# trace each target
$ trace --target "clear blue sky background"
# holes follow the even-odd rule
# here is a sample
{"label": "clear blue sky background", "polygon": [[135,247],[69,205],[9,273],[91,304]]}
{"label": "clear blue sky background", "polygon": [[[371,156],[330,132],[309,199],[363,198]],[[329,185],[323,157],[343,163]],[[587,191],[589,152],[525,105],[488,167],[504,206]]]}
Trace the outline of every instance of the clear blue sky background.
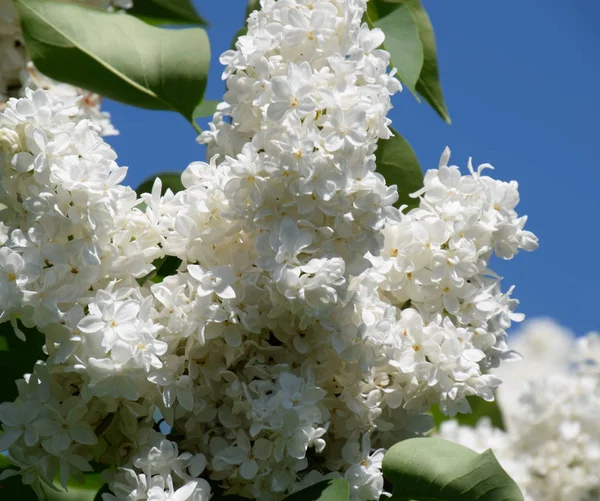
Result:
{"label": "clear blue sky background", "polygon": [[[600,330],[600,223],[599,118],[600,61],[599,0],[511,0],[505,3],[491,0],[423,0],[436,30],[441,76],[453,124],[447,127],[426,104],[418,104],[407,91],[396,97],[391,117],[396,128],[411,142],[424,169],[434,168],[445,145],[452,147],[454,161],[464,167],[470,155],[476,164],[490,162],[496,167],[495,176],[504,180],[516,179],[520,185],[521,196],[520,213],[529,215],[528,227],[541,238],[538,252],[519,254],[511,263],[497,262],[493,266],[505,279],[505,288],[516,283],[516,296],[522,301],[520,310],[530,317],[551,316],[580,335],[592,330]],[[195,143],[195,131],[179,115],[132,108],[109,101],[106,106],[122,136],[110,139],[119,156],[119,163],[130,168],[127,181],[134,187],[153,173],[168,170],[182,170],[192,161],[205,159],[204,149]],[[218,56],[230,46],[231,39],[242,24],[246,0],[196,1],[199,11],[211,22],[210,35],[213,57],[207,97],[218,100],[224,92]]]}

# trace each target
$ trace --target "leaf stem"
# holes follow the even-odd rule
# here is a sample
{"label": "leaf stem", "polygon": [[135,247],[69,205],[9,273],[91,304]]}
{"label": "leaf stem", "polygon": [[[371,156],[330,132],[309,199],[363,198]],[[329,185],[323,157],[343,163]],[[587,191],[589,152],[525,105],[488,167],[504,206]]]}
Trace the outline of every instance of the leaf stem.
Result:
{"label": "leaf stem", "polygon": [[203,131],[201,127],[196,123],[194,119],[193,118],[190,122],[194,128],[197,132],[199,134],[201,134]]}

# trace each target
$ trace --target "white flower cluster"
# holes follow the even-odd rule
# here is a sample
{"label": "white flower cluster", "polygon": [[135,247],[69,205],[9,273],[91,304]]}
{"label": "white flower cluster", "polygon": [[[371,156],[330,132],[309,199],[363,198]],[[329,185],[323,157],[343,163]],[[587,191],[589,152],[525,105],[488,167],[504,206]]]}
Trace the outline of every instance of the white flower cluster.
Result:
{"label": "white flower cluster", "polygon": [[[90,120],[102,136],[117,135],[118,131],[112,125],[109,112],[102,112],[100,108],[102,97],[89,91],[56,81],[40,73],[29,59],[25,47],[18,14],[12,0],[0,0],[0,111],[3,110],[9,97],[13,96],[17,97],[24,96],[25,88],[51,90],[55,95],[67,98],[71,97],[84,96],[76,104],[74,120]],[[131,0],[85,0],[81,3],[106,10],[131,8],[132,4]]]}
{"label": "white flower cluster", "polygon": [[[192,163],[182,175],[184,191],[161,195],[161,182],[140,199],[119,184],[125,173],[88,121],[69,122],[74,103],[39,90],[9,104],[0,121],[2,160],[3,246],[0,250],[0,319],[37,326],[46,336],[47,359],[20,383],[18,401],[0,405],[1,449],[8,447],[26,482],[50,481],[59,470],[62,479],[90,468],[89,460],[114,468],[107,473],[113,493],[106,500],[205,501],[214,486],[228,493],[272,501],[325,478],[343,476],[350,483],[353,500],[376,500],[383,492],[382,449],[403,438],[424,432],[431,427],[430,406],[439,403],[445,413],[467,412],[469,394],[491,399],[500,380],[486,371],[513,354],[507,349],[505,329],[518,317],[513,311],[518,301],[501,292],[498,277],[487,267],[492,253],[510,259],[520,249],[533,250],[538,244],[514,210],[518,202],[517,184],[491,180],[479,168],[462,177],[445,152],[439,169],[428,171],[417,209],[404,213],[393,206],[399,195],[375,170],[376,143],[389,137],[390,96],[401,88],[388,68],[389,54],[379,49],[384,34],[362,23],[366,0],[264,0],[234,50],[224,54],[228,91],[210,129],[202,138],[213,156],[210,163]],[[158,257],[181,263],[175,273],[155,282],[147,278]]]}
{"label": "white flower cluster", "polygon": [[[458,425],[455,420],[442,423],[440,435],[444,438],[464,445],[480,452],[491,447],[501,464],[522,488],[527,501],[594,501],[600,497],[600,422],[597,417],[600,413],[600,335],[595,332],[577,340],[566,334],[565,330],[547,320],[530,323],[517,339],[517,343],[526,348],[539,348],[526,362],[528,368],[531,362],[538,370],[527,378],[509,380],[503,384],[500,402],[507,430],[494,429],[486,419],[482,419],[474,428]],[[516,373],[523,375],[524,371],[515,366]],[[517,395],[518,401],[514,401],[513,395]],[[508,372],[509,366],[502,373]]]}
{"label": "white flower cluster", "polygon": [[541,379],[553,373],[564,374],[568,373],[575,360],[573,356],[574,351],[574,334],[569,330],[559,325],[552,318],[537,318],[528,321],[520,327],[518,332],[511,338],[511,348],[523,358],[516,363],[503,364],[492,372],[501,379],[502,383],[495,395],[501,405],[505,420],[519,413],[522,406],[520,399],[521,389],[524,381],[535,379]]}
{"label": "white flower cluster", "polygon": [[[77,99],[56,98],[47,91],[26,89],[26,98],[9,100],[0,117],[0,262],[0,320],[12,323],[18,336],[24,337],[17,322],[18,317],[28,327],[34,325],[45,333],[48,362],[37,365],[32,375],[19,383],[20,398],[15,404],[0,404],[0,418],[5,428],[0,440],[0,451],[12,445],[11,453],[23,468],[25,479],[34,482],[32,471],[51,483],[58,469],[64,481],[74,472],[91,469],[88,462],[93,456],[88,447],[98,442],[93,430],[106,415],[120,406],[116,399],[93,397],[110,385],[103,380],[113,375],[104,355],[110,351],[114,360],[124,359],[129,372],[141,374],[140,384],[145,384],[146,368],[155,350],[163,354],[167,347],[153,338],[157,330],[148,316],[150,312],[135,279],[149,273],[154,268],[150,263],[161,255],[160,236],[153,222],[135,206],[140,204],[133,189],[119,185],[127,170],[116,165],[114,152],[100,138],[95,127],[88,120],[72,121],[77,109]],[[99,309],[111,317],[104,332],[95,334],[80,330]],[[134,346],[109,339],[110,332],[127,337],[126,332],[134,332],[139,342]],[[145,338],[149,348],[139,348]],[[128,398],[137,401],[137,395],[129,393]],[[129,349],[136,349],[127,359]]]}

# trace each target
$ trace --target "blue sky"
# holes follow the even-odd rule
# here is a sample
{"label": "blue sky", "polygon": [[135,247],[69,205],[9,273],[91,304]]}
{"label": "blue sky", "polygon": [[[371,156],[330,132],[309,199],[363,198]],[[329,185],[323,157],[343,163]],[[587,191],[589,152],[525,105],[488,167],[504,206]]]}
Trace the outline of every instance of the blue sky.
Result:
{"label": "blue sky", "polygon": [[[418,104],[408,91],[397,96],[391,117],[395,126],[412,144],[424,169],[436,167],[439,156],[446,145],[451,146],[454,162],[465,167],[470,155],[476,164],[490,161],[496,168],[493,176],[505,180],[515,179],[520,183],[521,201],[518,212],[529,215],[528,227],[540,237],[540,249],[534,253],[522,253],[509,263],[495,261],[493,267],[504,277],[505,288],[516,283],[516,295],[521,301],[520,310],[530,317],[551,316],[580,335],[592,330],[600,330],[600,319],[594,308],[600,308],[600,192],[600,173],[597,162],[600,103],[600,33],[597,29],[600,7],[598,0],[544,0],[510,0],[506,3],[487,0],[423,0],[436,30],[441,77],[453,124],[445,125],[426,104]],[[205,159],[204,149],[195,143],[195,130],[175,113],[142,110],[108,101],[104,108],[112,113],[114,124],[122,134],[109,140],[119,154],[119,163],[130,168],[127,180],[133,187],[155,172],[183,170],[190,162]],[[199,11],[211,22],[210,35],[213,57],[206,98],[219,99],[224,92],[218,55],[229,47],[234,34],[242,24],[246,0],[196,1]]]}

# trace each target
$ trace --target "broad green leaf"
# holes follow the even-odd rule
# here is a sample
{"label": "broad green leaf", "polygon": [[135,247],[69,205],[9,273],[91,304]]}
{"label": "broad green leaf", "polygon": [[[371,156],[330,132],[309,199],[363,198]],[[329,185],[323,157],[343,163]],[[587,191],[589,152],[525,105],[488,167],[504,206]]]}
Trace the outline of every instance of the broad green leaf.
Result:
{"label": "broad green leaf", "polygon": [[155,181],[157,177],[161,179],[162,183],[162,188],[161,195],[165,194],[167,189],[171,189],[174,194],[184,189],[184,187],[181,181],[181,173],[175,172],[163,172],[152,176],[143,181],[136,189],[136,193],[140,196],[144,193],[151,193]]}
{"label": "broad green leaf", "polygon": [[132,105],[144,108],[178,111],[191,122],[193,112],[203,98],[210,60],[210,48],[206,32],[201,28],[171,30],[151,26],[128,14],[117,15],[53,0],[14,0],[20,15],[25,39],[29,55],[40,71],[55,79],[96,92],[104,96]]}
{"label": "broad green leaf", "polygon": [[93,501],[103,501],[102,496],[102,494],[107,493],[112,493],[112,492],[106,482],[98,491]]}
{"label": "broad green leaf", "polygon": [[203,100],[196,108],[193,114],[193,118],[196,119],[207,117],[212,117],[216,111],[218,105],[221,101],[213,100]]}
{"label": "broad green leaf", "polygon": [[446,106],[440,82],[435,37],[430,19],[422,5],[420,0],[369,0],[367,9],[368,21],[373,25],[378,26],[383,29],[386,36],[385,48],[390,51],[392,58],[392,65],[397,66],[401,80],[406,84],[400,68],[388,46],[388,40],[398,28],[392,23],[380,25],[385,19],[390,17],[400,8],[408,8],[412,12],[422,46],[423,58],[421,69],[414,89],[406,85],[414,94],[419,93],[449,125],[451,120]]}
{"label": "broad green leaf", "polygon": [[8,457],[0,453],[0,472],[5,469],[14,468],[16,468],[13,464],[8,458]]}
{"label": "broad green leaf", "polygon": [[13,501],[39,501],[37,496],[31,487],[22,483],[22,478],[19,474],[0,481],[0,500]]}
{"label": "broad green leaf", "polygon": [[168,276],[175,275],[182,263],[181,259],[174,256],[165,256],[156,260],[152,263],[155,267],[155,269],[144,277],[137,279],[138,282],[141,286],[149,280],[155,283],[160,283]]}
{"label": "broad green leaf", "polygon": [[386,15],[372,21],[374,26],[381,29],[385,34],[385,49],[390,53],[392,65],[397,68],[399,78],[410,91],[416,94],[416,87],[424,61],[424,53],[418,27],[412,10],[402,4],[398,5]]}
{"label": "broad green leaf", "polygon": [[30,329],[24,328],[21,324],[20,328],[25,334],[26,338],[25,342],[17,338],[9,321],[5,322],[0,325],[0,335],[6,344],[8,349],[0,352],[0,373],[2,376],[2,383],[0,386],[0,402],[10,401],[14,401],[18,394],[15,380],[23,378],[24,374],[32,372],[35,364],[38,360],[44,360],[46,357],[42,350],[45,340],[45,336],[35,329]]}
{"label": "broad green leaf", "polygon": [[139,0],[134,2],[133,7],[127,11],[129,14],[139,18],[150,24],[157,25],[165,24],[169,25],[178,24],[207,26],[208,24],[196,11],[191,0]]}
{"label": "broad green leaf", "polygon": [[[104,482],[101,475],[97,474],[84,474],[82,483],[72,479],[68,481],[66,492],[58,480],[54,483],[56,490],[42,483],[41,488],[47,501],[94,501]],[[37,496],[31,487],[22,483],[22,477],[19,475],[15,475],[0,481],[0,499],[4,500],[33,501],[39,501]],[[0,462],[0,471],[3,467],[3,463]]]}
{"label": "broad green leaf", "polygon": [[436,111],[449,125],[452,122],[445,103],[442,88],[440,83],[436,44],[434,32],[430,19],[420,0],[405,0],[405,5],[411,9],[418,26],[420,38],[422,42],[424,54],[424,59],[421,73],[416,88],[419,93]]}
{"label": "broad green leaf", "polygon": [[153,280],[156,282],[162,281],[165,277],[176,274],[178,270],[182,263],[181,259],[174,256],[167,256],[159,267],[157,268],[157,272],[156,276],[159,280],[155,279]]}
{"label": "broad green leaf", "polygon": [[437,405],[431,409],[436,429],[439,429],[440,424],[445,421],[452,419],[456,420],[460,425],[475,427],[480,419],[485,417],[489,418],[493,427],[501,429],[505,429],[502,413],[498,404],[497,400],[492,402],[488,402],[479,397],[471,396],[467,398],[472,411],[470,414],[458,414],[453,418],[448,417],[442,413]]}
{"label": "broad green leaf", "polygon": [[349,497],[349,485],[346,480],[339,478],[322,481],[295,493],[285,498],[285,501],[347,501]]}
{"label": "broad green leaf", "polygon": [[423,185],[423,174],[415,154],[409,144],[396,130],[392,129],[394,136],[386,140],[380,139],[378,143],[378,147],[376,151],[376,170],[384,176],[388,185],[397,185],[398,188],[399,198],[397,205],[408,205],[408,209],[415,207],[419,204],[418,199],[412,198],[409,195],[421,189]]}
{"label": "broad green leaf", "polygon": [[250,501],[249,498],[242,497],[237,495],[225,495],[223,496],[211,498],[211,501]]}
{"label": "broad green leaf", "polygon": [[395,445],[388,451],[383,460],[383,475],[394,485],[391,501],[409,500],[418,501],[523,501],[523,496],[518,486],[501,467],[491,450],[479,454],[463,446],[437,438],[413,438],[401,442]]}
{"label": "broad green leaf", "polygon": [[71,479],[67,485],[67,491],[64,491],[58,482],[55,482],[55,486],[60,490],[56,491],[44,485],[43,488],[47,501],[94,501],[98,493],[105,483],[100,474],[85,474],[83,484]]}

